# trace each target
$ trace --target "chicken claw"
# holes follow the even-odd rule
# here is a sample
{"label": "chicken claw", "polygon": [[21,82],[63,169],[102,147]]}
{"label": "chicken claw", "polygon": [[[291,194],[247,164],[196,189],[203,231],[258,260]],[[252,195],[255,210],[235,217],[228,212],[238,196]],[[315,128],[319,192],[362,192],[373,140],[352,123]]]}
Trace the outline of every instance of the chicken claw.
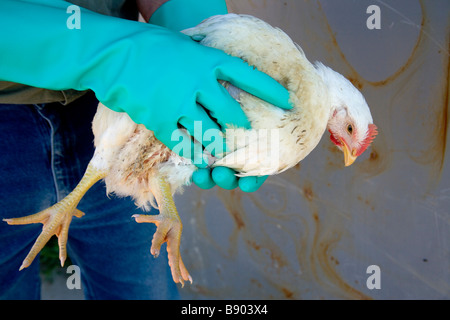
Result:
{"label": "chicken claw", "polygon": [[165,216],[164,214],[158,215],[141,215],[137,214],[133,216],[138,223],[148,222],[149,223],[156,223],[157,229],[153,237],[151,249],[151,253],[155,258],[159,256],[161,245],[165,242],[167,242],[167,248],[169,264],[174,282],[181,283],[184,287],[184,281],[190,281],[192,284],[192,278],[189,274],[182,260],[180,253],[180,243],[182,228],[181,220]]}
{"label": "chicken claw", "polygon": [[58,236],[59,253],[59,257],[62,267],[67,257],[67,252],[66,248],[69,228],[73,216],[80,218],[85,214],[76,208],[79,202],[89,188],[96,182],[104,177],[104,173],[89,165],[81,181],[73,191],[58,203],[44,210],[32,215],[16,218],[2,220],[11,225],[20,225],[36,223],[43,223],[43,228],[41,233],[38,237],[19,269],[19,271],[31,265],[36,256],[50,239],[54,235]]}
{"label": "chicken claw", "polygon": [[155,258],[159,255],[161,246],[165,242],[167,242],[167,248],[169,264],[174,282],[179,283],[184,287],[184,281],[189,281],[192,285],[192,279],[183,262],[180,253],[180,245],[182,230],[182,224],[173,200],[169,184],[161,177],[157,177],[152,185],[152,191],[158,203],[160,211],[160,215],[142,215],[138,214],[131,216],[139,223],[153,223],[158,227],[153,237],[151,248],[151,253]]}
{"label": "chicken claw", "polygon": [[73,216],[80,218],[85,214],[78,209],[74,209],[66,212],[62,204],[59,203],[38,213],[24,217],[8,219],[4,219],[4,221],[11,225],[19,225],[35,223],[42,223],[44,228],[20,267],[19,271],[31,265],[34,259],[54,234],[58,237],[59,253],[59,257],[62,267],[67,256],[66,249],[68,234],[68,230]]}

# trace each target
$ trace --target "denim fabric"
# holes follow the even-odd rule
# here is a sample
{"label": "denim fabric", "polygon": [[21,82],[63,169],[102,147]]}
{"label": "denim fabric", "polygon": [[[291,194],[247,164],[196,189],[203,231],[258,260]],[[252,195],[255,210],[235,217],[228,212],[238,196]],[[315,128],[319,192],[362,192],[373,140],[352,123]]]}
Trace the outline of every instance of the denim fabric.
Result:
{"label": "denim fabric", "polygon": [[[20,217],[38,212],[52,205],[68,194],[78,183],[93,153],[93,137],[90,125],[98,103],[92,94],[88,94],[66,106],[56,103],[41,105],[0,105],[0,218]],[[119,199],[113,196],[106,197],[104,182],[98,182],[85,195],[78,208],[86,214],[83,218],[73,218],[69,231],[68,254],[74,264],[81,268],[82,285],[87,299],[179,299],[177,288],[172,280],[165,251],[155,260],[149,251],[155,226],[147,223],[137,224],[131,216],[139,211],[130,198]],[[42,228],[41,224],[11,226],[0,220],[0,299],[40,299],[39,261],[38,256],[31,266],[19,272],[20,266]]]}

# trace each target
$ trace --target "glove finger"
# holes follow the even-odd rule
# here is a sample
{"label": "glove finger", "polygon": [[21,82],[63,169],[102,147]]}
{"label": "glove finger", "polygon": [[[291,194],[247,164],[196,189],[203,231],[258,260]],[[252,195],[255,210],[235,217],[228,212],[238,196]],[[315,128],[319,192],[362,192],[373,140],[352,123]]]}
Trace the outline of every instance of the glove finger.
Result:
{"label": "glove finger", "polygon": [[224,189],[230,190],[235,189],[238,185],[238,179],[235,174],[235,171],[229,168],[225,167],[217,167],[212,170],[212,174],[211,175],[214,182],[220,187]]}
{"label": "glove finger", "polygon": [[274,79],[268,75],[247,64],[246,62],[238,58],[232,57],[234,61],[228,65],[221,66],[218,70],[218,79],[227,81],[231,83],[235,86],[257,97],[274,105],[287,110],[292,109],[292,106],[289,101],[289,91]]}
{"label": "glove finger", "polygon": [[215,186],[216,185],[213,180],[211,176],[211,171],[208,167],[203,169],[199,169],[193,173],[192,180],[199,188],[204,189],[209,189]]}
{"label": "glove finger", "polygon": [[206,90],[201,91],[197,96],[197,100],[205,109],[209,110],[211,117],[215,118],[224,132],[229,125],[249,129],[251,128],[250,122],[239,104],[228,92],[223,86],[216,82],[217,85],[212,86]]}
{"label": "glove finger", "polygon": [[239,183],[238,181],[239,187],[240,189],[245,192],[252,192],[257,191],[266,180],[269,176],[247,176],[249,177],[245,177],[239,178]]}
{"label": "glove finger", "polygon": [[[200,106],[188,117],[180,117],[179,122],[189,133],[192,136],[202,145],[214,156],[221,156],[226,150],[226,142],[222,134],[218,125],[210,118],[208,116],[205,110]],[[197,120],[191,120],[193,119],[199,119]]]}

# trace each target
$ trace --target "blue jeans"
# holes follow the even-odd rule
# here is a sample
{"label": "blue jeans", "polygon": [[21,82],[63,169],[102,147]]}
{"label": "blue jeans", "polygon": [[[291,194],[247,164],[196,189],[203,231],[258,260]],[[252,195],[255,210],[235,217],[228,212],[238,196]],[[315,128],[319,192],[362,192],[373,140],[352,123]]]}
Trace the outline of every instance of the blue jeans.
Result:
{"label": "blue jeans", "polygon": [[[63,198],[74,188],[81,178],[94,151],[91,124],[98,103],[92,94],[88,94],[66,106],[56,103],[40,105],[0,105],[0,218],[12,218],[32,214],[47,208]],[[86,194],[77,208],[87,214],[81,219],[74,217],[69,230],[68,253],[72,263],[80,267],[82,283],[86,299],[179,299],[177,288],[172,279],[165,251],[155,260],[149,252],[155,225],[146,223],[138,224],[130,217],[138,210],[130,198],[107,197],[104,182],[98,182]],[[19,272],[19,267],[42,229],[41,224],[11,226],[0,220],[0,299],[40,299],[39,257],[29,267]]]}

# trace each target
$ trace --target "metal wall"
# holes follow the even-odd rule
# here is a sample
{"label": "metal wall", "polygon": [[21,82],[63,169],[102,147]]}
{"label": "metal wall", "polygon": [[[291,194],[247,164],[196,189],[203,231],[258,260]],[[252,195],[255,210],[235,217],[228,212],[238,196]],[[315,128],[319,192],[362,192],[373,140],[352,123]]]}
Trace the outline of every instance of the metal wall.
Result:
{"label": "metal wall", "polygon": [[[181,291],[184,298],[241,299],[450,299],[450,260],[449,253],[450,227],[450,161],[448,157],[448,140],[450,5],[449,0],[308,0],[230,0],[229,11],[251,14],[281,28],[300,44],[311,61],[318,60],[346,76],[362,91],[369,104],[379,133],[371,148],[350,167],[344,169],[343,156],[325,134],[319,146],[298,166],[280,175],[270,177],[260,190],[252,194],[215,189],[204,191],[193,185],[175,199],[184,225],[181,254],[194,280],[194,284],[185,286]],[[370,4],[380,7],[381,29],[369,29],[366,23],[372,14],[366,12]],[[378,265],[381,289],[369,289],[367,267]]]}

